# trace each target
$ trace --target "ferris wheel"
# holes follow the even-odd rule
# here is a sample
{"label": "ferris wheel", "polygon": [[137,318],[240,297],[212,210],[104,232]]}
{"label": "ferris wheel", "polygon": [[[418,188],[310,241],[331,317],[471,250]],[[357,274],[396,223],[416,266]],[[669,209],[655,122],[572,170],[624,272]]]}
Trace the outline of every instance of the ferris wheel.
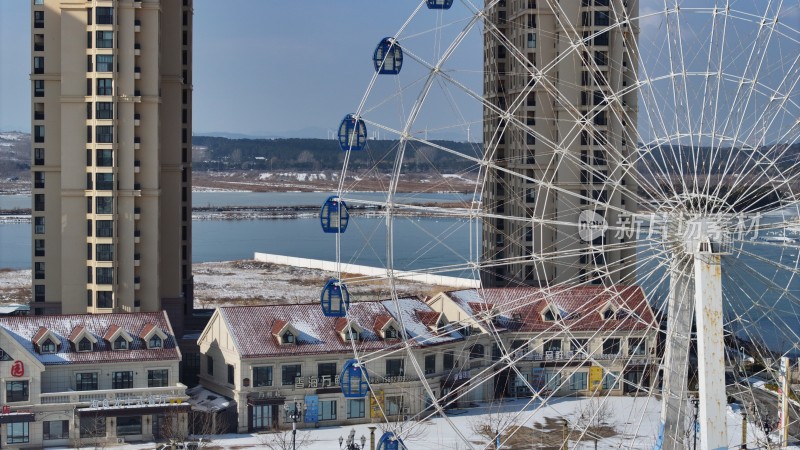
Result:
{"label": "ferris wheel", "polygon": [[[484,2],[429,0],[419,3],[388,37],[377,37],[372,59],[374,73],[360,102],[351,106],[338,128],[344,159],[339,189],[321,208],[322,229],[333,234],[341,267],[368,253],[386,269],[378,275],[354,275],[343,269],[322,291],[324,314],[353,322],[370,320],[356,310],[347,288],[381,281],[389,287],[385,305],[397,333],[381,352],[352,341],[353,356],[342,374],[344,397],[367,397],[384,432],[379,448],[524,448],[565,445],[569,448],[689,448],[696,439],[702,448],[778,446],[785,435],[763,424],[766,415],[786,417],[788,434],[800,433],[797,404],[780,411],[767,399],[781,384],[800,354],[800,34],[800,3],[787,1],[488,0]],[[414,301],[397,285],[408,278],[446,287]]]}

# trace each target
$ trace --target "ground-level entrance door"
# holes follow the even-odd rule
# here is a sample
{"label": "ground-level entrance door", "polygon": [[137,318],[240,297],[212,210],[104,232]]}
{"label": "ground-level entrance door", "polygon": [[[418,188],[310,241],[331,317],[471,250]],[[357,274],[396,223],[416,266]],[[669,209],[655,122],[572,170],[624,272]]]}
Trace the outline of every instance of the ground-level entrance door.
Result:
{"label": "ground-level entrance door", "polygon": [[277,429],[278,421],[278,405],[261,404],[263,405],[252,405],[251,407],[250,429],[253,431],[258,431],[273,430]]}

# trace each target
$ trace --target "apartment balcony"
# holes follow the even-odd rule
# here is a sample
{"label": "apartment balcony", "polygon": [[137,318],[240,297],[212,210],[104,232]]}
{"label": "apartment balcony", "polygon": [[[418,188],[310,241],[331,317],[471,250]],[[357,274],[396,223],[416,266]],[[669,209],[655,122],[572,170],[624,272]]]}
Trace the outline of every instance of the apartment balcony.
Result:
{"label": "apartment balcony", "polygon": [[141,53],[141,46],[139,43],[135,43],[134,46],[134,54],[135,56],[139,56]]}
{"label": "apartment balcony", "polygon": [[81,391],[68,391],[44,393],[40,394],[40,404],[71,404],[76,405],[112,407],[129,406],[150,406],[168,404],[172,401],[179,399],[183,402],[188,398],[185,385],[179,383],[175,386],[120,389]]}
{"label": "apartment balcony", "polygon": [[141,162],[139,160],[135,160],[134,163],[134,173],[139,173],[140,171]]}
{"label": "apartment balcony", "polygon": [[141,68],[137,66],[134,69],[134,79],[138,79],[137,80],[141,78]]}
{"label": "apartment balcony", "polygon": [[134,243],[140,243],[141,230],[135,230],[134,233]]}
{"label": "apartment balcony", "polygon": [[140,124],[140,118],[141,118],[139,113],[135,113],[134,116],[134,124],[135,126],[139,126]]}
{"label": "apartment balcony", "polygon": [[135,137],[134,138],[134,149],[136,149],[136,150],[140,149],[141,138],[137,136]]}
{"label": "apartment balcony", "polygon": [[134,21],[134,31],[136,32],[140,32],[141,30],[141,23],[138,19]]}
{"label": "apartment balcony", "polygon": [[134,288],[135,290],[139,290],[141,287],[140,278],[141,277],[138,276],[134,277]]}
{"label": "apartment balcony", "polygon": [[140,216],[141,210],[139,207],[135,207],[134,210],[134,219],[136,220],[140,219]]}
{"label": "apartment balcony", "polygon": [[140,254],[138,253],[137,252],[134,256],[134,265],[135,267],[139,267],[141,263]]}

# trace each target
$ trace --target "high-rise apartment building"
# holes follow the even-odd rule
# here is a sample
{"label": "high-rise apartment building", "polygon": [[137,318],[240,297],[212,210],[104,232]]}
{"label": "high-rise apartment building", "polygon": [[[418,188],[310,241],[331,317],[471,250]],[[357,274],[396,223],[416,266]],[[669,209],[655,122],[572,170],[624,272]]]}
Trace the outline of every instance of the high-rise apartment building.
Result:
{"label": "high-rise apartment building", "polygon": [[[557,283],[632,283],[635,250],[613,231],[623,211],[635,211],[636,187],[630,169],[636,154],[637,97],[636,84],[638,25],[627,20],[638,15],[638,0],[502,0],[488,3],[490,24],[484,28],[484,147],[498,168],[489,171],[484,195],[483,256],[487,267],[481,279],[486,287],[519,284],[550,285]],[[613,230],[580,235],[578,224],[586,219],[608,223]]]}
{"label": "high-rise apartment building", "polygon": [[180,336],[183,316],[192,311],[191,239],[192,0],[32,0],[32,164],[33,314],[70,314],[167,310]]}

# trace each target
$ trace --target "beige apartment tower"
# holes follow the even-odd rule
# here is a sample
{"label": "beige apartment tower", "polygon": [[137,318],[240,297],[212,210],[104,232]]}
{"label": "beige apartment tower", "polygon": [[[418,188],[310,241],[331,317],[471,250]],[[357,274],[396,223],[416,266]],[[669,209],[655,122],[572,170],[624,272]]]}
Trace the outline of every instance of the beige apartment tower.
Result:
{"label": "beige apartment tower", "polygon": [[[612,229],[621,220],[621,211],[635,211],[636,185],[630,169],[636,154],[637,92],[630,89],[636,85],[638,24],[627,19],[638,16],[638,0],[487,0],[490,23],[484,30],[484,147],[499,170],[489,170],[484,196],[483,257],[487,267],[482,276],[484,286],[534,285],[635,283],[633,264],[636,250]],[[613,227],[597,236],[580,235],[578,225],[581,220],[599,218]]]}
{"label": "beige apartment tower", "polygon": [[76,314],[167,310],[180,336],[183,316],[192,313],[191,241],[192,0],[28,0],[32,2],[32,153],[33,301],[31,307],[33,314]]}

